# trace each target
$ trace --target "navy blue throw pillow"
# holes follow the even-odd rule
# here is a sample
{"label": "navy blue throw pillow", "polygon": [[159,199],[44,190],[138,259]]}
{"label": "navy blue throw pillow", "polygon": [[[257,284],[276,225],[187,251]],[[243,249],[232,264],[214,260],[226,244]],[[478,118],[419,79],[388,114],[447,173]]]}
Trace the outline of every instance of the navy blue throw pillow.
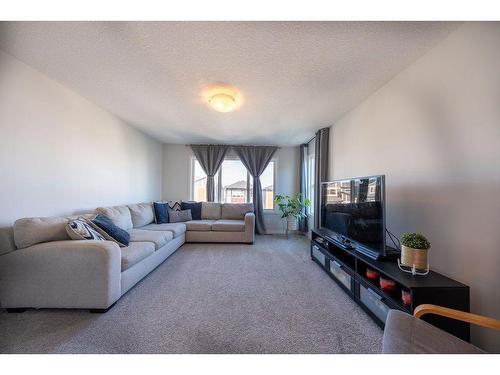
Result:
{"label": "navy blue throw pillow", "polygon": [[181,202],[181,210],[186,210],[190,209],[191,211],[192,220],[201,220],[201,215],[202,203],[200,202]]}
{"label": "navy blue throw pillow", "polygon": [[99,213],[91,222],[94,224],[104,232],[115,241],[124,246],[128,246],[130,241],[130,235],[128,232],[117,226],[106,216]]}
{"label": "navy blue throw pillow", "polygon": [[153,202],[155,215],[155,222],[156,224],[160,224],[169,223],[169,219],[168,208],[169,208],[168,203],[161,203]]}

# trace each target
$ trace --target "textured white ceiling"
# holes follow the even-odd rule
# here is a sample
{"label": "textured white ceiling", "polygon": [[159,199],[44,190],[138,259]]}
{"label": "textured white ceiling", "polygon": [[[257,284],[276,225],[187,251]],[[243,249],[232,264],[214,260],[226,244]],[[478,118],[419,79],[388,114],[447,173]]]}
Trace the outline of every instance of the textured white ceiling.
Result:
{"label": "textured white ceiling", "polygon": [[[318,128],[331,125],[342,115],[380,87],[458,26],[454,23],[422,22],[1,22],[0,27],[0,48],[81,94],[100,106],[161,141],[172,143],[207,142],[295,145],[309,139]],[[202,91],[206,86],[215,83],[231,84],[241,90],[245,100],[240,109],[229,114],[212,111],[202,100]]]}

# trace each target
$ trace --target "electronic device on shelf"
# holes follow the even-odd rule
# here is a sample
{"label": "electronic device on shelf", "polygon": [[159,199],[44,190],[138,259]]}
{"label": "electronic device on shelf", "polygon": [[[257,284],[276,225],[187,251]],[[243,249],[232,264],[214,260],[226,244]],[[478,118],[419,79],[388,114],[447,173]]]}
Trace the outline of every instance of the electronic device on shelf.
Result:
{"label": "electronic device on shelf", "polygon": [[341,235],[329,235],[325,236],[328,240],[334,243],[340,247],[347,250],[352,250],[356,247],[354,247],[352,242],[347,238]]}
{"label": "electronic device on shelf", "polygon": [[382,254],[367,247],[363,246],[358,246],[356,247],[356,251],[373,259],[378,260],[392,260],[396,259],[400,256],[400,252],[399,250],[386,245],[385,250],[383,256]]}

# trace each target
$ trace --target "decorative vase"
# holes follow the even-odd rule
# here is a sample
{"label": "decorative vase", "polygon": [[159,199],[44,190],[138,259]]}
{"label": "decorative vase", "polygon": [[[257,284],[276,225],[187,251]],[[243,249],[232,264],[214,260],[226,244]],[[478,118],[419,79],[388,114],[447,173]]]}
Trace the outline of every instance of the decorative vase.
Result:
{"label": "decorative vase", "polygon": [[298,222],[297,218],[293,216],[289,216],[287,219],[287,231],[294,231],[298,230]]}
{"label": "decorative vase", "polygon": [[428,249],[416,249],[408,247],[401,245],[401,265],[408,267],[413,268],[413,267],[419,270],[428,270]]}

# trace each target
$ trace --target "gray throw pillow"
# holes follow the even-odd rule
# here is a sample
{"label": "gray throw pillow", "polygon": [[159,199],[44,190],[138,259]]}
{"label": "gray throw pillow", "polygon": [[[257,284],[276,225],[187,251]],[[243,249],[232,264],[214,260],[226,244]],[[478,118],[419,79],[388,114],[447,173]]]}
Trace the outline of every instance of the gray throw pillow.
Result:
{"label": "gray throw pillow", "polygon": [[170,211],[169,214],[169,222],[171,223],[182,222],[191,221],[192,219],[191,213],[191,209],[187,209],[187,210],[174,211]]}

